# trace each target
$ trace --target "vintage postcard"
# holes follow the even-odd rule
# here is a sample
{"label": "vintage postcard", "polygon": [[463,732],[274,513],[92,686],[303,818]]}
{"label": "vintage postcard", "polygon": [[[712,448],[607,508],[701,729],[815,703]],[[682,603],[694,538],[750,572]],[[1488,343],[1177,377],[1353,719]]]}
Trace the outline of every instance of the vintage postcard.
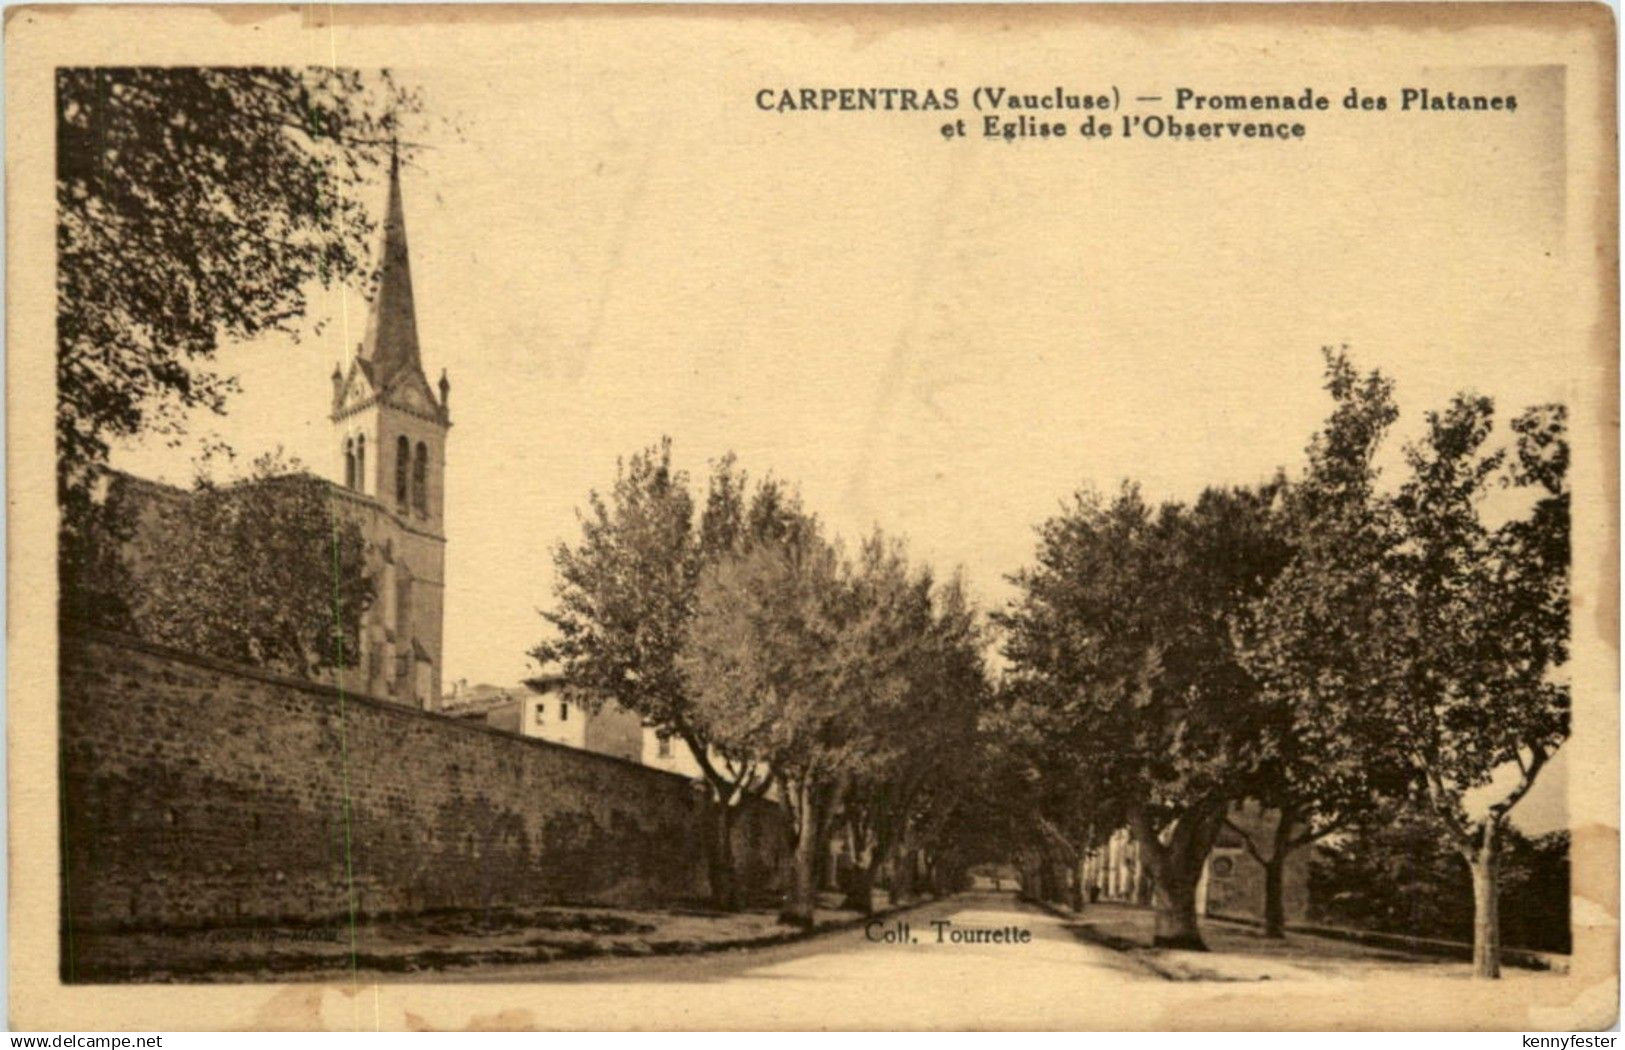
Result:
{"label": "vintage postcard", "polygon": [[1615,20],[1600,4],[1017,5],[1013,6],[19,6],[6,17],[8,634],[11,1025],[28,1030],[955,1029],[1599,1029],[1618,1021],[1618,315]]}

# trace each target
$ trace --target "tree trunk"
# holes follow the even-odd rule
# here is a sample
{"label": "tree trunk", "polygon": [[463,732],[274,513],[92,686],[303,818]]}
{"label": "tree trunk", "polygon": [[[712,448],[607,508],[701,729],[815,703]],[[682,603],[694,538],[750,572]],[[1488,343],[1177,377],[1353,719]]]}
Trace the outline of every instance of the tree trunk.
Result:
{"label": "tree trunk", "polygon": [[1207,950],[1199,932],[1196,908],[1196,891],[1202,871],[1224,818],[1227,803],[1221,798],[1211,796],[1187,808],[1170,827],[1166,844],[1162,842],[1158,829],[1144,808],[1131,808],[1129,815],[1140,858],[1140,867],[1149,867],[1154,881],[1153,897],[1156,908],[1153,946],[1198,951]]}
{"label": "tree trunk", "polygon": [[793,860],[793,875],[791,891],[779,918],[782,923],[810,930],[814,926],[819,884],[819,853],[822,847],[822,834],[823,822],[812,799],[812,792],[805,788]]}
{"label": "tree trunk", "polygon": [[741,905],[733,857],[732,838],[735,812],[725,801],[715,805],[707,856],[711,906],[720,911],[737,911]]}
{"label": "tree trunk", "polygon": [[1250,852],[1264,869],[1265,878],[1264,895],[1264,934],[1266,938],[1281,939],[1285,938],[1284,877],[1286,860],[1294,848],[1292,835],[1298,820],[1296,806],[1287,802],[1279,808],[1272,841],[1272,852],[1268,858],[1262,856],[1251,836],[1244,836]]}
{"label": "tree trunk", "polygon": [[855,864],[848,874],[848,883],[843,908],[859,911],[862,915],[871,915],[873,911],[873,896],[874,866],[872,862],[863,864]]}
{"label": "tree trunk", "polygon": [[1153,947],[1200,951],[1207,951],[1199,930],[1196,907],[1196,879],[1182,876],[1171,878],[1158,877],[1154,894],[1156,906]]}
{"label": "tree trunk", "polygon": [[1084,906],[1084,875],[1082,863],[1068,865],[1069,882],[1069,907],[1073,912],[1081,913]]}
{"label": "tree trunk", "polygon": [[1264,934],[1265,938],[1284,939],[1285,934],[1284,893],[1284,871],[1286,856],[1285,850],[1278,845],[1274,852],[1264,861]]}
{"label": "tree trunk", "polygon": [[893,905],[911,903],[916,896],[915,862],[915,851],[907,848],[898,851],[895,857],[892,878],[891,897]]}
{"label": "tree trunk", "polygon": [[1484,822],[1476,849],[1470,850],[1467,859],[1472,875],[1474,898],[1473,966],[1475,977],[1495,980],[1500,977],[1500,947],[1497,825],[1492,818]]}

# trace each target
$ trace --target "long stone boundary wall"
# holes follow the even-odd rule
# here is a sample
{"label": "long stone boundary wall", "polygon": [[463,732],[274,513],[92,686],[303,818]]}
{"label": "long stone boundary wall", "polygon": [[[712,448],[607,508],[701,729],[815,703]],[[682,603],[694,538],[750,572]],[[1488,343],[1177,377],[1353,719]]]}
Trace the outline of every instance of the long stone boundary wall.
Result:
{"label": "long stone boundary wall", "polygon": [[[64,637],[61,648],[60,739],[64,932],[132,928],[181,928],[242,922],[319,921],[361,916],[560,903],[629,905],[692,902],[707,893],[704,840],[708,801],[694,783],[678,775],[260,671],[106,635]],[[785,831],[781,807],[763,802],[739,815],[735,844],[743,887],[758,893],[780,885]]]}

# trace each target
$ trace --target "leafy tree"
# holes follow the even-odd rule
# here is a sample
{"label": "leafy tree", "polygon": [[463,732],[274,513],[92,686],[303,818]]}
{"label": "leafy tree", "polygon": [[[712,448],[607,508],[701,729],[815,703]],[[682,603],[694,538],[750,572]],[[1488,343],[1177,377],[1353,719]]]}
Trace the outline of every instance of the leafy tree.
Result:
{"label": "leafy tree", "polygon": [[534,647],[531,656],[543,665],[556,662],[581,698],[608,697],[654,724],[680,731],[687,727],[688,698],[674,664],[689,614],[698,552],[693,533],[693,502],[686,474],[672,467],[670,440],[618,463],[616,480],[608,498],[592,491],[587,512],[579,515],[583,536],[577,545],[562,543],[553,552],[558,577],[555,608],[542,614],[558,635]]}
{"label": "leafy tree", "polygon": [[56,83],[58,491],[64,514],[63,568],[75,575],[87,532],[98,528],[93,493],[112,441],[144,433],[178,434],[192,409],[222,410],[235,381],[209,368],[222,339],[248,339],[271,330],[297,334],[311,282],[342,281],[362,271],[375,221],[363,205],[361,189],[389,152],[396,120],[419,110],[418,100],[384,74],[334,68],[174,67],[82,67],[58,69]]}
{"label": "leafy tree", "polygon": [[1201,870],[1231,803],[1241,795],[1255,759],[1260,716],[1253,680],[1237,663],[1232,627],[1245,606],[1265,592],[1288,556],[1270,513],[1275,489],[1207,489],[1192,506],[1170,503],[1153,512],[1130,484],[1111,502],[1086,492],[1041,527],[1036,564],[1012,577],[1021,593],[1002,618],[1011,673],[1034,702],[1057,715],[1046,729],[1065,741],[1097,792],[1089,813],[1098,827],[1130,826],[1156,881],[1156,944],[1201,949],[1194,897]]}
{"label": "leafy tree", "polygon": [[751,490],[731,455],[716,463],[698,529],[688,475],[672,466],[669,438],[618,463],[615,484],[607,496],[591,492],[579,544],[561,543],[553,552],[557,575],[555,608],[542,614],[554,633],[529,653],[540,665],[558,665],[578,700],[590,708],[611,699],[658,730],[682,740],[703,772],[713,806],[712,834],[706,843],[713,905],[728,910],[740,906],[732,853],[733,826],[741,807],[771,786],[771,769],[756,756],[713,737],[695,716],[694,697],[677,663],[692,623],[699,575],[706,564],[785,528],[794,515],[780,485],[768,478]]}
{"label": "leafy tree", "polygon": [[[1411,763],[1432,808],[1472,875],[1475,905],[1474,966],[1479,977],[1499,977],[1498,863],[1505,820],[1569,733],[1569,686],[1562,676],[1569,640],[1569,507],[1565,410],[1554,404],[1530,409],[1513,421],[1513,451],[1487,449],[1494,422],[1490,399],[1463,395],[1427,418],[1427,435],[1405,449],[1409,475],[1393,500],[1404,541],[1390,562],[1394,621],[1387,656],[1396,744]],[[1495,480],[1533,495],[1529,514],[1492,529],[1482,515],[1482,498]],[[1489,789],[1502,770],[1515,770],[1513,785],[1481,812],[1467,803],[1468,791]]]}
{"label": "leafy tree", "polygon": [[909,708],[922,643],[933,630],[930,577],[911,571],[899,546],[877,535],[864,543],[855,561],[845,561],[812,517],[803,515],[797,527],[708,568],[701,582],[695,621],[684,663],[704,722],[715,739],[763,758],[771,765],[793,819],[795,839],[792,888],[782,919],[807,927],[814,921],[819,861],[834,827],[861,785],[875,783],[893,768],[904,711]]}
{"label": "leafy tree", "polygon": [[[1400,801],[1414,785],[1425,794],[1437,825],[1469,867],[1477,903],[1475,967],[1482,976],[1497,975],[1497,842],[1507,818],[1568,732],[1568,688],[1559,676],[1567,657],[1569,537],[1565,416],[1562,406],[1540,406],[1513,420],[1513,451],[1490,448],[1494,405],[1486,398],[1463,396],[1427,418],[1427,435],[1404,450],[1408,474],[1395,494],[1377,493],[1373,459],[1394,413],[1391,384],[1375,373],[1360,378],[1343,354],[1328,354],[1328,386],[1337,406],[1311,448],[1304,480],[1286,488],[1282,516],[1294,548],[1293,560],[1253,611],[1243,633],[1243,662],[1258,681],[1271,714],[1253,792],[1301,827],[1290,832],[1284,819],[1269,856],[1249,841],[1260,861],[1278,863],[1286,850]],[[1498,481],[1533,506],[1494,528],[1484,518],[1484,499]],[[1488,788],[1498,772],[1516,768],[1515,784],[1483,812],[1468,812],[1467,793]]]}
{"label": "leafy tree", "polygon": [[250,477],[223,485],[201,478],[193,492],[126,486],[113,498],[114,514],[129,526],[109,548],[123,575],[122,606],[103,609],[99,626],[120,628],[145,639],[189,651],[319,680],[329,670],[357,665],[361,619],[375,597],[375,583],[367,562],[368,547],[358,523],[346,514],[326,482],[271,454],[256,459]]}
{"label": "leafy tree", "polygon": [[[1361,822],[1326,840],[1311,862],[1310,887],[1317,920],[1332,925],[1455,941],[1471,940],[1474,920],[1470,873],[1434,816],[1428,810],[1405,807],[1379,821]],[[1501,837],[1502,918],[1506,944],[1534,950],[1565,952],[1570,951],[1568,833],[1560,831],[1532,839],[1508,826]]]}
{"label": "leafy tree", "polygon": [[[1030,854],[1037,833],[1032,816],[1038,810],[1033,797],[1040,786],[1048,788],[1057,782],[1035,768],[1013,738],[1020,737],[1020,742],[1044,742],[1025,709],[1018,713],[1011,711],[1017,704],[1009,682],[988,683],[972,746],[956,767],[951,815],[943,827],[942,840],[967,867],[975,866],[991,874],[999,874],[1015,860]],[[1075,761],[1056,766],[1062,771],[1078,769]]]}
{"label": "leafy tree", "polygon": [[912,877],[924,852],[941,853],[946,831],[968,787],[965,774],[978,746],[977,722],[989,690],[982,655],[983,640],[976,616],[958,576],[936,585],[928,572],[917,575],[910,598],[900,609],[906,617],[899,645],[906,647],[903,688],[890,706],[876,705],[865,721],[871,744],[864,767],[848,793],[842,813],[855,866],[848,882],[846,906],[871,913],[875,871],[890,866],[893,872],[890,887],[893,904],[913,896]]}
{"label": "leafy tree", "polygon": [[1002,838],[1010,844],[1010,853],[1027,858],[1029,893],[1058,901],[1062,884],[1052,878],[1055,869],[1063,869],[1068,904],[1076,911],[1085,903],[1080,866],[1090,850],[1101,844],[1113,826],[1100,824],[1104,792],[1094,779],[1099,769],[1092,763],[1079,762],[1069,711],[1044,702],[1044,695],[1033,680],[1018,678],[1005,683],[996,695],[995,708],[981,727],[986,759],[998,772],[995,777],[1002,806]]}
{"label": "leafy tree", "polygon": [[1302,477],[1281,488],[1278,516],[1292,559],[1241,621],[1239,660],[1258,683],[1264,709],[1252,795],[1277,816],[1273,827],[1260,835],[1232,825],[1265,873],[1265,934],[1284,937],[1283,874],[1288,854],[1370,815],[1404,793],[1410,770],[1386,747],[1391,738],[1380,711],[1381,683],[1368,672],[1379,663],[1388,585],[1384,567],[1399,539],[1387,503],[1376,490],[1379,471],[1373,462],[1396,415],[1392,383],[1376,372],[1360,377],[1344,352],[1326,351],[1326,388],[1334,400],[1334,410],[1307,450],[1308,465]]}
{"label": "leafy tree", "polygon": [[759,545],[708,567],[698,593],[695,618],[682,665],[696,701],[696,718],[710,737],[731,750],[763,756],[778,779],[794,823],[793,884],[784,920],[811,927],[815,904],[818,855],[842,801],[841,761],[856,729],[832,687],[846,603],[839,556],[810,518],[779,542]]}

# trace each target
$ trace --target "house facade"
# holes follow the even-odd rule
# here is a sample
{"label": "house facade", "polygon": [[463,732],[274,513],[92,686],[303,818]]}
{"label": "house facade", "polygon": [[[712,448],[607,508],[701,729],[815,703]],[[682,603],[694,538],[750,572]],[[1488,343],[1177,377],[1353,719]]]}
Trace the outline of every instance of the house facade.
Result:
{"label": "house facade", "polygon": [[[1196,893],[1198,915],[1262,922],[1265,911],[1265,872],[1263,866],[1247,847],[1246,833],[1262,852],[1269,850],[1277,815],[1252,803],[1233,806],[1205,863]],[[1083,861],[1083,882],[1086,899],[1138,904],[1151,904],[1154,886],[1150,871],[1131,832],[1125,828],[1115,831],[1104,845],[1090,852]],[[1302,922],[1308,917],[1310,848],[1304,847],[1288,855],[1283,872],[1283,906],[1287,923]]]}
{"label": "house facade", "polygon": [[610,701],[594,712],[567,697],[559,680],[544,677],[521,686],[499,687],[482,684],[470,686],[460,681],[441,701],[439,709],[444,715],[475,721],[521,735],[636,762],[643,760],[643,729],[641,719]]}

